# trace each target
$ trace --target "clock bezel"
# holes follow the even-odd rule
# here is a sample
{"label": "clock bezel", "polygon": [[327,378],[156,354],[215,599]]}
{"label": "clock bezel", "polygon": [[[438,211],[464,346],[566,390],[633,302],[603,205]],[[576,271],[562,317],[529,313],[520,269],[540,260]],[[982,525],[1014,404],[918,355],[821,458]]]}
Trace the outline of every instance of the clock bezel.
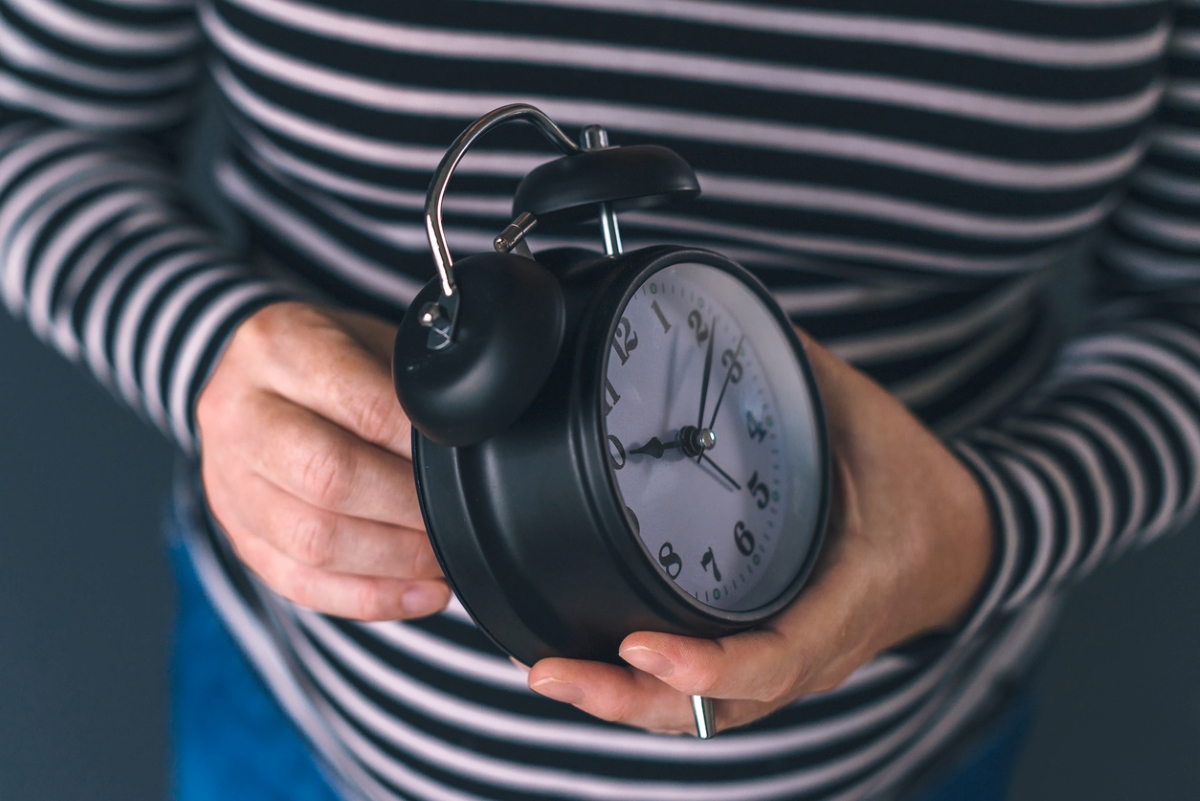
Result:
{"label": "clock bezel", "polygon": [[[590,359],[580,352],[581,387],[585,408],[581,418],[590,422],[588,437],[594,449],[583,458],[588,473],[602,472],[603,478],[593,476],[594,493],[604,510],[604,526],[616,551],[626,559],[636,553],[640,564],[648,566],[656,587],[666,589],[677,600],[682,600],[692,612],[726,624],[747,627],[763,622],[791,604],[808,581],[822,547],[828,523],[831,486],[830,456],[823,407],[811,364],[794,327],[765,286],[752,273],[724,256],[704,249],[662,246],[633,253],[611,279],[625,286],[620,294],[606,292],[593,310],[595,322],[608,318],[599,347],[593,347]],[[699,601],[664,573],[647,545],[629,523],[617,479],[608,459],[603,394],[612,352],[611,345],[625,309],[646,281],[669,267],[694,262],[720,270],[741,283],[761,302],[764,310],[780,329],[791,350],[810,396],[823,486],[817,492],[819,507],[809,548],[795,575],[771,601],[750,610],[724,610]],[[594,342],[586,322],[578,344],[581,349]],[[638,570],[634,581],[646,581],[645,571]]]}

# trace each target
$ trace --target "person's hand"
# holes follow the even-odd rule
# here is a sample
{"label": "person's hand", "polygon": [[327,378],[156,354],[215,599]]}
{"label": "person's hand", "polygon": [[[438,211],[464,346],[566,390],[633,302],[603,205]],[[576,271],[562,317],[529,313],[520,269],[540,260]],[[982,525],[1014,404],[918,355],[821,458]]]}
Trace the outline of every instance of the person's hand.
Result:
{"label": "person's hand", "polygon": [[448,603],[449,593],[423,527],[410,462],[410,426],[394,394],[389,365],[395,327],[363,315],[328,311],[295,302],[265,307],[240,324],[199,399],[197,409],[204,483],[210,508],[227,533],[240,558],[275,591],[298,604],[332,615],[367,620],[414,618],[436,613]]}
{"label": "person's hand", "polygon": [[620,655],[631,667],[555,658],[540,660],[528,674],[529,687],[548,697],[569,703],[594,716],[657,732],[696,732],[688,695],[714,698],[717,730],[745,725],[803,696],[832,690],[878,653],[920,634],[951,626],[964,617],[987,575],[993,547],[987,501],[972,474],[890,394],[836,356],[804,337],[826,411],[834,471],[834,493],[829,532],[814,577],[791,606],[759,628],[713,641],[651,632],[632,633],[620,645]]}

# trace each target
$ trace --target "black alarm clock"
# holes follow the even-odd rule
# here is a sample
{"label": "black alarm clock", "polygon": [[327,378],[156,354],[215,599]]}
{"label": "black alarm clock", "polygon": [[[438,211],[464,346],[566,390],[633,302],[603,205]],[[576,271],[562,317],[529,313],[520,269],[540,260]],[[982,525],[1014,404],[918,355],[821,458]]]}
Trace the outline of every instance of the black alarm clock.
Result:
{"label": "black alarm clock", "polygon": [[[787,606],[801,590],[817,558],[828,516],[830,481],[828,445],[820,399],[804,349],[785,314],[757,278],[724,256],[697,248],[659,245],[623,254],[616,212],[695,197],[701,190],[692,168],[674,152],[659,146],[609,147],[602,128],[587,128],[578,146],[538,108],[518,103],[483,115],[456,139],[433,176],[425,216],[438,275],[415,298],[397,332],[393,367],[397,395],[413,425],[413,464],[423,517],[436,555],[453,591],[480,628],[502,649],[526,665],[551,656],[618,662],[618,645],[629,633],[645,630],[713,638],[752,628]],[[441,221],[442,200],[454,169],[472,143],[499,124],[516,120],[530,122],[565,154],[528,174],[514,195],[513,222],[495,239],[495,251],[452,262]],[[561,248],[532,255],[524,238],[535,225],[574,223],[600,217],[605,253]],[[712,735],[711,703],[694,698],[699,736]]]}

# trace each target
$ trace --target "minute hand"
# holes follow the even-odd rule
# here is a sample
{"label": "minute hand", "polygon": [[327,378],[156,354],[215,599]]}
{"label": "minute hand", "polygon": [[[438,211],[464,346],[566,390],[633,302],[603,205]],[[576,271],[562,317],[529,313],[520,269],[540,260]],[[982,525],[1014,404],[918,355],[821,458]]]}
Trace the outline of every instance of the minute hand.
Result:
{"label": "minute hand", "polygon": [[712,429],[731,378],[734,369],[737,364],[737,359],[744,341],[744,334],[739,340],[736,347],[732,350],[733,356],[730,362],[717,403],[715,404],[709,424],[708,429]]}
{"label": "minute hand", "polygon": [[716,325],[717,319],[714,314],[709,336],[709,343],[706,355],[704,372],[703,376],[697,428],[702,428],[711,373],[716,332]]}

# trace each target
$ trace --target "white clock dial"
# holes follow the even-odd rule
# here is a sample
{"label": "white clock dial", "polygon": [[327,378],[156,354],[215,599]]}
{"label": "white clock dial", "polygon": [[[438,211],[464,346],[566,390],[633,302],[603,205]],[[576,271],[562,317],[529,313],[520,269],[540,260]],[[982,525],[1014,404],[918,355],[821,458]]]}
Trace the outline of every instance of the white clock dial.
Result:
{"label": "white clock dial", "polygon": [[775,318],[749,288],[723,271],[703,264],[678,264],[655,273],[638,288],[624,310],[609,351],[603,402],[610,465],[631,523],[655,563],[678,588],[700,602],[725,611],[749,611],[768,604],[790,584],[805,562],[819,514],[821,458],[807,376]]}

